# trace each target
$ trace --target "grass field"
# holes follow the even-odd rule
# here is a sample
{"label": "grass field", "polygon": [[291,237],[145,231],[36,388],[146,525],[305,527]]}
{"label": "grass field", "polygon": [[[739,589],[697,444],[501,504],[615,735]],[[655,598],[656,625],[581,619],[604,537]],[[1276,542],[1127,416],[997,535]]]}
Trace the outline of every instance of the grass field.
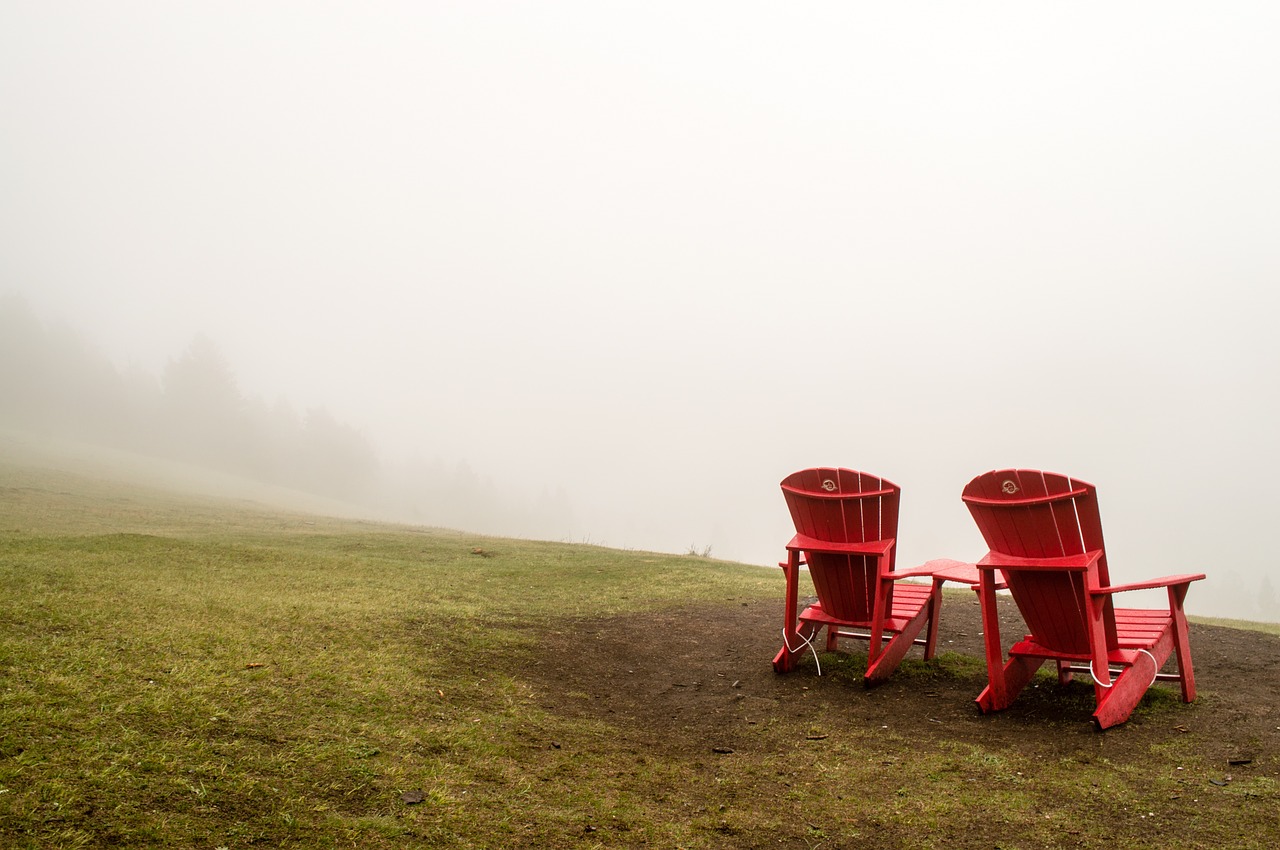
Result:
{"label": "grass field", "polygon": [[[1138,764],[1109,764],[1106,758],[1023,761],[1007,749],[954,740],[923,747],[895,736],[853,732],[817,754],[799,748],[749,749],[715,770],[678,748],[637,749],[637,733],[587,713],[556,711],[543,683],[521,673],[582,617],[596,622],[687,607],[779,603],[780,579],[770,571],[702,558],[483,537],[282,512],[247,503],[186,498],[61,472],[0,465],[0,847],[28,847],[728,847],[957,846],[940,823],[994,818],[969,847],[1100,846],[1111,843],[1087,826],[1087,817],[1133,819],[1125,846],[1179,846],[1182,840],[1139,823],[1178,808],[1178,771],[1195,768],[1195,755],[1175,744],[1154,745]],[[1277,805],[1275,782],[1265,780],[1197,806],[1197,831],[1183,846],[1271,846],[1276,834],[1255,830],[1256,845],[1215,827],[1249,809],[1264,827]],[[761,737],[789,729],[785,710],[758,726]],[[943,659],[973,677],[973,659]],[[1035,770],[1036,792],[1022,783]]]}
{"label": "grass field", "polygon": [[[538,710],[521,682],[497,671],[538,649],[527,628],[571,611],[603,614],[649,609],[693,598],[722,599],[769,594],[765,574],[701,559],[469,536],[287,514],[122,489],[66,474],[10,473],[4,483],[0,533],[0,846],[402,846],[407,835],[434,846],[493,846],[505,842],[521,813],[536,813],[549,837],[584,808],[605,805],[586,788],[529,783],[547,759],[520,742],[535,729],[555,738],[563,722]],[[471,789],[483,777],[507,776],[512,784],[500,799],[477,801]],[[425,799],[409,807],[401,795],[419,790]]]}

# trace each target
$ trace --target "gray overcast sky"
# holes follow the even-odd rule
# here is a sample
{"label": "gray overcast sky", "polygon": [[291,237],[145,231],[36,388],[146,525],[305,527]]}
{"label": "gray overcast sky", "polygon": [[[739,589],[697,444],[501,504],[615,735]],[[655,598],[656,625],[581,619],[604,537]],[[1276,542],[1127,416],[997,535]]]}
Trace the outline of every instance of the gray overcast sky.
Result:
{"label": "gray overcast sky", "polygon": [[200,332],[217,341],[246,393],[326,408],[366,433],[384,456],[465,459],[504,488],[566,487],[584,538],[611,545],[676,550],[709,544],[720,557],[772,563],[791,531],[776,482],[795,468],[827,464],[869,469],[904,486],[901,562],[982,554],[958,492],[973,474],[1012,464],[1063,471],[1098,483],[1117,577],[1230,567],[1250,590],[1272,562],[1280,353],[1275,323],[1280,247],[1280,3],[992,3],[492,2],[0,3],[0,290],[21,292],[39,312],[83,330],[119,363],[158,372]]}

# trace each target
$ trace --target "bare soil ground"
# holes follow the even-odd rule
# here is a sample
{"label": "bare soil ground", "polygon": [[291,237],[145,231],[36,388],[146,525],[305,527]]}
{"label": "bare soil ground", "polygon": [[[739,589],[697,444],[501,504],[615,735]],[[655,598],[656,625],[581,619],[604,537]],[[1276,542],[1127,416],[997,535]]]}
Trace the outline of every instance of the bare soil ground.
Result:
{"label": "bare soil ground", "polygon": [[[973,701],[985,683],[978,602],[964,593],[946,595],[941,619],[940,660],[924,663],[917,648],[890,681],[869,691],[860,684],[866,644],[848,641],[848,660],[825,654],[821,678],[809,653],[792,674],[775,675],[770,662],[780,643],[781,606],[755,602],[575,622],[547,638],[540,662],[519,674],[536,682],[547,706],[558,713],[602,718],[642,745],[699,763],[717,758],[714,753],[750,754],[752,748],[793,746],[810,728],[829,741],[869,727],[890,730],[902,740],[960,742],[1055,763],[1087,756],[1124,764],[1142,764],[1154,748],[1174,741],[1202,765],[1195,783],[1222,787],[1251,777],[1280,775],[1280,665],[1280,637],[1194,623],[1191,636],[1200,699],[1188,706],[1174,698],[1175,683],[1156,684],[1130,722],[1101,733],[1092,725],[1093,687],[1085,679],[1062,688],[1054,681],[1032,684],[1011,709],[992,715],[980,715]],[[1002,633],[1006,644],[1026,631],[1014,605],[1002,605]],[[993,846],[990,834],[971,846]],[[761,736],[762,724],[777,731]],[[1247,829],[1256,836],[1257,821]]]}
{"label": "bare soil ground", "polygon": [[[777,676],[769,663],[780,645],[781,607],[754,603],[722,608],[710,607],[578,622],[572,629],[548,636],[548,651],[534,673],[559,710],[600,714],[619,722],[632,721],[674,745],[704,750],[711,739],[730,747],[733,723],[780,710],[830,726],[839,722],[887,725],[899,732],[1015,742],[1020,746],[1059,746],[1077,736],[1095,744],[1101,736],[1112,754],[1145,750],[1151,743],[1194,730],[1213,730],[1206,756],[1223,762],[1265,758],[1280,753],[1280,638],[1262,633],[1192,623],[1193,654],[1200,697],[1196,703],[1098,733],[1091,723],[1092,687],[1081,681],[1067,687],[1073,699],[1063,699],[1055,686],[1042,695],[1032,686],[1008,711],[981,716],[973,701],[985,683],[985,668],[966,673],[930,675],[925,665],[910,666],[879,687],[867,689],[850,677],[819,676],[811,653],[792,674]],[[983,658],[978,602],[949,594],[943,606],[939,652]],[[1003,604],[1002,629],[1006,644],[1026,631],[1014,605]],[[865,653],[865,644],[846,640],[840,649],[856,656]],[[1059,736],[1028,734],[1051,721]],[[1155,685],[1174,693],[1174,682]],[[920,658],[917,648],[907,658]]]}

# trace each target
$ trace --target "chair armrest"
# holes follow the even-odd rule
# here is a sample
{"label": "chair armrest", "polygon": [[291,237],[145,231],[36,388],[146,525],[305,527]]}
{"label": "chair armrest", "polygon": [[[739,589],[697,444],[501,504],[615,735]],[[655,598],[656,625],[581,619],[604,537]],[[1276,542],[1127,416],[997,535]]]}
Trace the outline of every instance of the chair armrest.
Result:
{"label": "chair armrest", "polygon": [[1183,575],[1169,576],[1144,581],[1091,589],[1089,593],[1101,595],[1111,594],[1129,591],[1181,585],[1206,578],[1205,574],[1187,574]]}
{"label": "chair armrest", "polygon": [[954,581],[967,584],[978,584],[979,576],[975,564],[946,559],[935,559],[916,567],[887,573],[886,577],[896,580],[904,578],[917,577],[928,577],[948,581]]}
{"label": "chair armrest", "polygon": [[838,554],[886,555],[893,547],[895,543],[895,538],[858,543],[843,543],[821,540],[797,533],[785,547],[789,550],[794,550]]}
{"label": "chair armrest", "polygon": [[1016,569],[1059,569],[1086,570],[1102,558],[1102,550],[1093,550],[1079,555],[1054,557],[1032,558],[1017,557],[995,552],[989,552],[976,565],[978,569],[999,569],[1003,568]]}

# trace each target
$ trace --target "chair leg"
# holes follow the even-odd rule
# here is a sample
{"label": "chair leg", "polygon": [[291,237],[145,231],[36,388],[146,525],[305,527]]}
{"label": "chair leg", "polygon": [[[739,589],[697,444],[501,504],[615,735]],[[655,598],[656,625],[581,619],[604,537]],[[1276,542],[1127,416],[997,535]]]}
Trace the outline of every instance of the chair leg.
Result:
{"label": "chair leg", "polygon": [[1193,702],[1196,697],[1196,688],[1186,625],[1184,621],[1175,633],[1175,646],[1182,700],[1188,703]]}
{"label": "chair leg", "polygon": [[980,710],[984,713],[1002,710],[1010,705],[1044,662],[1044,659],[1024,656],[1013,656],[1001,669],[993,669],[989,666],[989,683],[976,700]]}
{"label": "chair leg", "polygon": [[784,631],[784,643],[773,660],[773,667],[776,673],[780,674],[787,673],[794,669],[799,654],[808,648],[807,643],[817,630],[813,622],[801,621],[789,636]]}
{"label": "chair leg", "polygon": [[793,669],[795,662],[794,657],[798,636],[797,622],[798,604],[798,574],[800,559],[798,552],[789,550],[787,561],[779,563],[785,575],[785,592],[783,634],[783,645],[773,660],[773,666],[776,673],[786,673]]}
{"label": "chair leg", "polygon": [[976,699],[979,709],[984,712],[997,711],[1008,707],[1043,663],[1045,659],[1023,656],[1012,656],[1004,663],[997,604],[995,570],[983,569],[980,573],[979,585],[977,589],[980,601],[983,627],[984,646],[988,675],[988,685]]}
{"label": "chair leg", "polygon": [[929,611],[926,642],[924,650],[924,660],[930,660],[935,656],[936,652],[942,597],[941,589],[944,581],[935,577],[928,607]]}
{"label": "chair leg", "polygon": [[1189,630],[1182,604],[1189,585],[1176,585],[1168,589],[1171,609],[1173,616],[1173,638],[1183,701],[1189,703],[1195,700],[1196,690],[1190,649]]}
{"label": "chair leg", "polygon": [[1133,664],[1124,668],[1108,689],[1095,684],[1098,702],[1097,709],[1093,716],[1094,722],[1101,731],[1126,721],[1154,680],[1157,670],[1157,663],[1150,654],[1143,652],[1137,654]]}
{"label": "chair leg", "polygon": [[926,623],[931,613],[931,605],[925,605],[911,620],[906,623],[901,631],[893,635],[874,660],[868,655],[868,668],[864,676],[864,685],[871,686],[886,680],[897,667]]}

